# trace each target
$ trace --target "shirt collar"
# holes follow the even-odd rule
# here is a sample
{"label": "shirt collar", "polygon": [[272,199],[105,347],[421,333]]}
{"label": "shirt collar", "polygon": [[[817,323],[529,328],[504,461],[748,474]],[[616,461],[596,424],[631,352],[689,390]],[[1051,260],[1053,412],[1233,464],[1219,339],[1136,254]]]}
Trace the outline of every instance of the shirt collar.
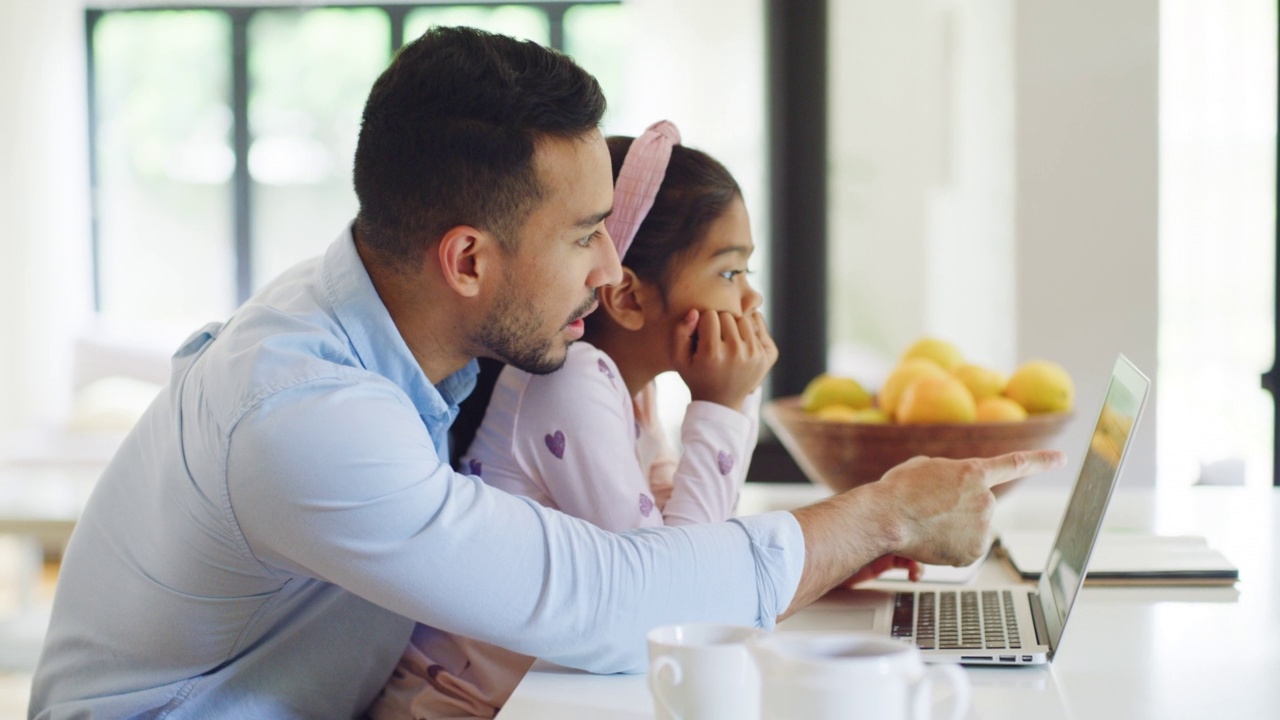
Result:
{"label": "shirt collar", "polygon": [[406,344],[381,300],[356,249],[351,227],[347,227],[326,251],[321,272],[322,292],[333,314],[346,334],[359,362],[364,368],[387,378],[406,392],[423,418],[437,422],[451,423],[457,413],[457,406],[475,387],[478,365],[474,359],[460,370],[432,386]]}

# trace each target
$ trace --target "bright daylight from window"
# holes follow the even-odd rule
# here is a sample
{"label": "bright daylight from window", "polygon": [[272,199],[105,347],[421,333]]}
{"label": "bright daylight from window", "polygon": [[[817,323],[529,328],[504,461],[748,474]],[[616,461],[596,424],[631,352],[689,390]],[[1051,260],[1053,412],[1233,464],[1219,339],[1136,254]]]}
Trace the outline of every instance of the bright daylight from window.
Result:
{"label": "bright daylight from window", "polygon": [[1160,299],[1158,402],[1158,465],[1163,483],[1186,484],[1194,481],[1264,485],[1272,484],[1273,400],[1260,386],[1259,376],[1272,365],[1274,349],[1277,10],[1275,2],[1251,0],[1227,3],[1163,3],[1161,16]]}

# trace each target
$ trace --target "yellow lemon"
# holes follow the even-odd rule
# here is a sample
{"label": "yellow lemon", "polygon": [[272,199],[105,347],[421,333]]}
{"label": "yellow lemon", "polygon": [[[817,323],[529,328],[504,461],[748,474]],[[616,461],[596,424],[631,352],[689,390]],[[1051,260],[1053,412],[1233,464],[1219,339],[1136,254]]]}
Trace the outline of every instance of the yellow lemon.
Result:
{"label": "yellow lemon", "polygon": [[807,384],[801,396],[801,402],[804,410],[811,413],[831,405],[843,405],[853,409],[865,408],[871,406],[871,395],[857,382],[851,378],[822,373]]}
{"label": "yellow lemon", "polygon": [[949,342],[935,338],[927,337],[919,340],[909,347],[901,357],[900,362],[916,358],[924,358],[934,362],[945,370],[952,371],[958,367],[964,362],[964,358],[958,349]]}
{"label": "yellow lemon", "polygon": [[1035,414],[1069,411],[1073,407],[1074,387],[1069,375],[1063,367],[1051,361],[1043,360],[1033,360],[1023,364],[1010,377],[1004,394],[1021,405],[1030,413]]}
{"label": "yellow lemon", "polygon": [[985,398],[1002,395],[1007,384],[1007,377],[999,371],[975,364],[962,364],[953,371],[954,375],[963,382],[973,395],[976,402]]}
{"label": "yellow lemon", "polygon": [[812,413],[815,418],[825,421],[832,422],[843,422],[847,423],[858,422],[858,414],[860,411],[849,406],[836,404],[822,407]]}
{"label": "yellow lemon", "polygon": [[903,392],[895,417],[902,424],[961,423],[973,423],[976,419],[976,407],[972,396],[963,383],[953,376],[946,374],[922,376],[911,382]]}
{"label": "yellow lemon", "polygon": [[887,424],[891,422],[890,416],[881,409],[873,407],[868,407],[854,411],[854,422],[866,424]]}
{"label": "yellow lemon", "polygon": [[990,396],[977,401],[976,408],[976,422],[1017,422],[1025,420],[1028,414],[1026,410],[1016,402],[1006,397]]}
{"label": "yellow lemon", "polygon": [[891,417],[897,417],[897,409],[899,400],[908,385],[914,380],[924,376],[943,376],[947,373],[933,361],[922,358],[913,358],[903,362],[890,373],[877,397],[877,405]]}

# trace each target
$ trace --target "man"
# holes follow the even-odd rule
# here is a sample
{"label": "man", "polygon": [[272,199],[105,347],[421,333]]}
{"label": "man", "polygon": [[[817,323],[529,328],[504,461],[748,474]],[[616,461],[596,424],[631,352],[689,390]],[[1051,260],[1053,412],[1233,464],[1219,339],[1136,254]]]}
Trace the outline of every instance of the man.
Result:
{"label": "man", "polygon": [[602,224],[612,205],[610,159],[598,126],[605,104],[596,81],[566,58],[534,45],[464,29],[436,29],[403,49],[372,88],[354,164],[359,216],[320,259],[300,265],[273,282],[227,321],[198,331],[176,352],[172,379],[106,469],[75,531],[63,564],[51,626],[35,679],[30,713],[37,717],[353,717],[369,705],[396,663],[416,621],[600,673],[643,669],[645,629],[672,621],[713,620],[767,627],[883,555],[896,553],[927,562],[964,563],[977,557],[992,507],[991,485],[1060,463],[1059,454],[1019,454],[992,461],[912,461],[873,484],[810,508],[704,526],[614,535],[455,473],[446,465],[446,430],[474,382],[476,356],[492,357],[536,373],[557,369],[595,302],[595,289],[620,279],[620,265]]}

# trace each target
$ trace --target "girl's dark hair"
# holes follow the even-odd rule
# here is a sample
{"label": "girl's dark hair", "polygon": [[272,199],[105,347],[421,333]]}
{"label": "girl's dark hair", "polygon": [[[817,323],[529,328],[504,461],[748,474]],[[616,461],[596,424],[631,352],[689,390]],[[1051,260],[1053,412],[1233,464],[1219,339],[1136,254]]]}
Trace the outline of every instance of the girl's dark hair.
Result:
{"label": "girl's dark hair", "polygon": [[[652,207],[642,222],[622,262],[623,266],[632,270],[640,280],[654,284],[665,303],[667,284],[676,259],[691,251],[703,237],[709,228],[741,194],[740,188],[728,170],[718,161],[701,151],[678,145],[673,148],[663,180]],[[615,184],[634,137],[612,136],[607,139]],[[602,311],[585,317],[585,337],[590,341],[605,321]]]}
{"label": "girl's dark hair", "polygon": [[[733,201],[741,195],[740,188],[730,173],[721,163],[701,151],[678,145],[673,148],[667,169],[651,210],[642,222],[622,263],[641,279],[657,285],[664,290],[675,258],[691,250],[702,238],[710,225],[722,215]],[[607,139],[615,183],[634,137],[614,136]]]}
{"label": "girl's dark hair", "polygon": [[[665,303],[667,283],[676,259],[693,250],[709,228],[741,194],[739,186],[725,167],[706,153],[682,146],[675,146],[663,180],[651,209],[641,224],[622,262],[642,280],[657,285]],[[497,361],[480,359],[481,371],[475,391],[462,403],[460,412],[451,429],[451,460],[455,467],[466,453],[483,419],[494,385],[503,365]],[[615,182],[634,137],[613,136],[607,139]],[[585,317],[586,339],[590,339],[605,320],[601,311]]]}

